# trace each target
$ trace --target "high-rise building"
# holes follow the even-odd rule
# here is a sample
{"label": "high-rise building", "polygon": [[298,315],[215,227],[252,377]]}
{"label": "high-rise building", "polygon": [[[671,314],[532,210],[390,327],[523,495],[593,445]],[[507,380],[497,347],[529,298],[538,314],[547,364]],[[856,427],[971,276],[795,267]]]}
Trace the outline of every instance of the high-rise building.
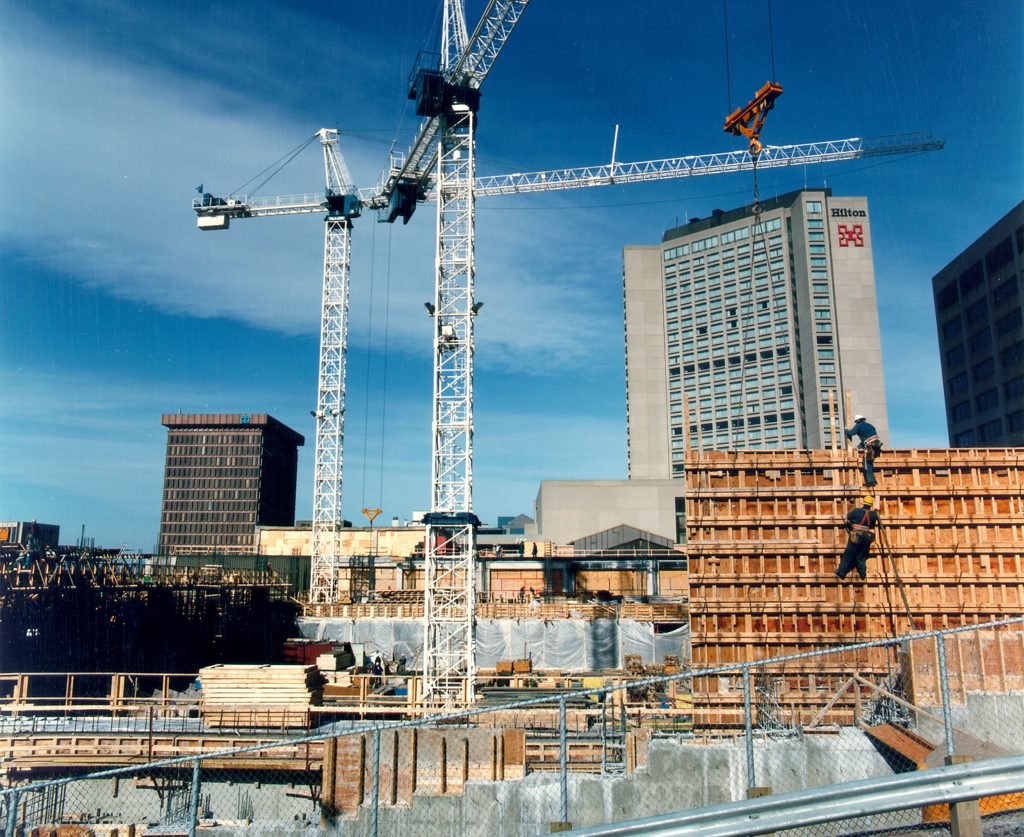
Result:
{"label": "high-rise building", "polygon": [[161,423],[168,428],[168,435],[159,540],[160,554],[192,553],[251,554],[257,553],[257,525],[290,526],[294,521],[298,446],[304,445],[304,437],[267,414],[165,414]]}
{"label": "high-rise building", "polygon": [[682,476],[684,449],[822,448],[849,423],[845,395],[851,412],[866,415],[885,440],[889,437],[872,254],[872,237],[866,197],[835,197],[829,188],[791,192],[762,203],[759,224],[750,206],[721,212],[666,231],[660,245],[628,247],[624,249],[624,283],[629,470],[630,479],[659,479]]}
{"label": "high-rise building", "polygon": [[1024,290],[1024,201],[1020,202],[932,278],[950,446],[956,447],[1024,445]]}

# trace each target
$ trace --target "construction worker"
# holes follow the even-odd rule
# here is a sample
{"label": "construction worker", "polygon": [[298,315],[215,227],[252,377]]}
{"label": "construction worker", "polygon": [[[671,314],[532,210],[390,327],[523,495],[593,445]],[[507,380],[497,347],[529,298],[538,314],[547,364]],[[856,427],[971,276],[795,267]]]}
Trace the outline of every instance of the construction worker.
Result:
{"label": "construction worker", "polygon": [[879,517],[877,512],[873,510],[874,498],[866,494],[862,499],[862,508],[852,509],[847,515],[844,525],[849,534],[849,540],[836,573],[840,579],[844,579],[855,566],[862,581],[866,578],[866,561],[874,535],[874,530],[879,524]]}
{"label": "construction worker", "polygon": [[876,428],[861,415],[855,415],[853,426],[844,430],[846,438],[851,439],[855,436],[859,436],[860,442],[859,446],[863,453],[862,468],[865,487],[870,488],[876,485],[873,466],[873,462],[881,452],[883,445],[878,436]]}

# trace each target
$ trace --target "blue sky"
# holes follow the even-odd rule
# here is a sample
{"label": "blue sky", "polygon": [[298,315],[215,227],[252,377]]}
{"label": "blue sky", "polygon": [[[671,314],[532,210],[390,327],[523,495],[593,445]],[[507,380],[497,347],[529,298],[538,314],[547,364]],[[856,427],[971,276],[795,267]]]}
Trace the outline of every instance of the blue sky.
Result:
{"label": "blue sky", "polygon": [[[0,194],[0,518],[59,522],[65,543],[77,538],[81,524],[98,543],[150,549],[157,537],[165,437],[161,412],[269,412],[307,436],[300,457],[297,517],[310,517],[322,227],[316,216],[237,222],[228,233],[198,233],[190,207],[194,185],[227,194],[322,126],[341,129],[343,152],[359,185],[374,185],[394,137],[405,148],[417,123],[405,99],[405,80],[418,50],[436,48],[437,0],[356,0],[346,2],[7,2],[0,9]],[[929,278],[1022,197],[1024,7],[1016,0],[979,3],[882,0],[831,4],[778,0],[773,4],[776,76],[785,89],[763,137],[778,144],[923,129],[947,141],[944,152],[763,174],[762,196],[825,183],[839,194],[867,195],[871,208],[893,445],[943,446],[946,436]],[[622,246],[655,243],[677,221],[750,201],[750,175],[730,176],[479,201],[476,287],[485,307],[477,324],[475,506],[482,517],[530,512],[540,479],[626,477],[621,274]],[[631,3],[533,1],[484,87],[478,139],[479,174],[606,162],[615,123],[622,124],[617,159],[634,160],[738,148],[720,129],[728,109],[722,0],[699,3],[641,0]],[[422,206],[406,228],[362,219],[355,228],[343,509],[354,522],[367,504],[404,519],[429,498],[430,326],[421,304],[432,296],[433,212]],[[732,106],[744,101],[771,75],[765,2],[733,0],[728,4]],[[322,189],[322,164],[314,147],[266,185],[263,195]],[[484,3],[470,0],[466,16],[473,21]]]}

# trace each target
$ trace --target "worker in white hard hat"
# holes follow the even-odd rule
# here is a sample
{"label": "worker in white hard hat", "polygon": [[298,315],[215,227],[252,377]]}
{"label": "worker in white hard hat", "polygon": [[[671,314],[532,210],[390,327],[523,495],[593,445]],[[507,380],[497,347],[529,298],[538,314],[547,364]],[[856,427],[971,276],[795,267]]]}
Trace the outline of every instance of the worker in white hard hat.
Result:
{"label": "worker in white hard hat", "polygon": [[836,573],[840,579],[844,579],[849,572],[856,568],[859,576],[863,581],[866,577],[866,562],[874,536],[874,530],[879,524],[879,514],[873,509],[874,497],[866,494],[862,499],[862,507],[853,509],[847,515],[844,525],[849,534],[849,540]]}
{"label": "worker in white hard hat", "polygon": [[864,415],[854,415],[854,425],[844,430],[847,439],[851,439],[856,435],[860,440],[859,448],[863,451],[862,469],[865,487],[870,488],[876,486],[876,480],[874,475],[873,462],[882,451],[883,445],[874,426],[868,422]]}

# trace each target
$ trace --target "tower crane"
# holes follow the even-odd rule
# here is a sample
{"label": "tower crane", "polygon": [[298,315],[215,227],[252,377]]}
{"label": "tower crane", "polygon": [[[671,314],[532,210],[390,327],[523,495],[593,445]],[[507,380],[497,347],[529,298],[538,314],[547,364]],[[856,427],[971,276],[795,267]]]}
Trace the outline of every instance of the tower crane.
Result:
{"label": "tower crane", "polygon": [[423,120],[406,155],[395,155],[376,189],[356,190],[337,147],[337,131],[318,131],[324,151],[328,182],[324,195],[216,198],[208,193],[192,204],[201,229],[227,229],[231,219],[326,212],[326,226],[315,471],[311,602],[331,602],[338,598],[338,570],[347,564],[337,544],[341,513],[344,383],[352,220],[364,209],[377,209],[383,221],[409,220],[419,202],[437,200],[434,300],[426,306],[434,321],[431,507],[425,518],[423,702],[431,707],[449,707],[473,701],[476,518],[472,509],[473,365],[474,320],[482,305],[474,299],[475,198],[481,197],[671,179],[937,150],[944,144],[921,134],[837,140],[723,153],[624,163],[613,160],[609,164],[476,178],[475,169],[475,123],[480,100],[479,89],[529,0],[490,0],[474,32],[468,37],[461,0],[444,0],[442,51],[435,61],[420,59],[410,78],[410,96]]}
{"label": "tower crane", "polygon": [[205,230],[228,229],[231,219],[309,212],[325,212],[325,233],[317,407],[312,413],[316,423],[313,518],[312,523],[311,602],[331,602],[338,598],[337,579],[340,562],[339,535],[342,525],[342,476],[352,220],[361,214],[362,203],[339,149],[338,131],[322,128],[317,134],[323,150],[326,183],[323,195],[309,195],[280,198],[272,210],[254,206],[244,198],[219,198],[207,193],[193,202],[199,228]]}

